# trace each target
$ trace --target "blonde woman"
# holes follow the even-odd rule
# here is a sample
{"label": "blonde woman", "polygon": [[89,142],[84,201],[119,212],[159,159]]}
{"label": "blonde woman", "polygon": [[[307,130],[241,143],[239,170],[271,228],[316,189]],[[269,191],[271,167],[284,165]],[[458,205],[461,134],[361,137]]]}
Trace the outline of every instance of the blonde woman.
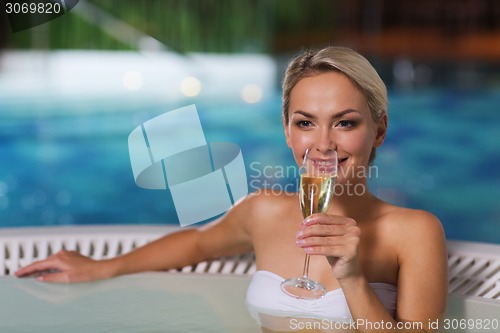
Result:
{"label": "blonde woman", "polygon": [[[289,63],[283,82],[283,122],[286,141],[296,161],[300,166],[307,148],[313,146],[312,157],[320,159],[334,149],[338,155],[339,171],[335,197],[327,213],[314,214],[304,220],[299,207],[297,194],[260,191],[245,198],[217,221],[199,228],[187,229],[171,234],[121,257],[100,261],[93,261],[74,252],[63,252],[19,270],[16,275],[23,276],[42,271],[51,271],[39,279],[48,282],[83,282],[142,271],[165,270],[223,256],[255,251],[257,269],[247,290],[247,302],[250,308],[258,310],[261,319],[267,318],[266,313],[283,313],[289,318],[350,318],[358,324],[354,329],[361,332],[399,331],[430,332],[430,325],[444,315],[447,299],[447,262],[444,232],[438,219],[428,212],[397,207],[375,197],[366,187],[367,170],[374,158],[376,149],[384,143],[387,127],[387,92],[384,84],[375,70],[365,58],[351,49],[336,47],[329,47],[319,50],[302,52]],[[311,255],[309,276],[324,285],[329,292],[322,299],[311,301],[295,299],[280,291],[281,280],[298,276],[302,270],[305,253]],[[273,325],[271,321],[262,320],[264,328]],[[348,191],[355,186],[363,191]]]}

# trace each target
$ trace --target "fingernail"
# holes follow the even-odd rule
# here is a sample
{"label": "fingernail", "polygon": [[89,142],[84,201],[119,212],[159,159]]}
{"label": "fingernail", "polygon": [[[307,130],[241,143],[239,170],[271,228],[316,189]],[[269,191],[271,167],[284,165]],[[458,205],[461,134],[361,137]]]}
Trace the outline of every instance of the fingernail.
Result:
{"label": "fingernail", "polygon": [[300,246],[304,244],[305,242],[306,241],[302,239],[298,239],[296,242],[297,245]]}
{"label": "fingernail", "polygon": [[304,248],[305,252],[308,253],[312,253],[313,252],[313,248],[311,247],[308,247]]}
{"label": "fingernail", "polygon": [[296,238],[301,238],[303,234],[303,233],[300,229],[296,234]]}
{"label": "fingernail", "polygon": [[309,225],[310,225],[314,224],[314,219],[311,217],[307,217],[303,222],[303,224],[308,226]]}

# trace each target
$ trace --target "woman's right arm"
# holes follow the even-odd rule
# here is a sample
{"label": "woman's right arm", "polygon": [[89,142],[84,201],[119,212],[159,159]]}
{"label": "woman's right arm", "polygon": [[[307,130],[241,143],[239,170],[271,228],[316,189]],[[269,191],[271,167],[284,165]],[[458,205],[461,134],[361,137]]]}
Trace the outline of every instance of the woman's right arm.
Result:
{"label": "woman's right arm", "polygon": [[223,256],[248,252],[252,250],[252,243],[246,225],[252,215],[251,208],[253,199],[247,198],[227,212],[223,217],[216,221],[199,228],[182,229],[169,234],[119,257],[98,261],[84,256],[74,251],[61,251],[47,259],[36,262],[22,268],[15,273],[17,277],[37,276],[38,281],[67,283],[74,282],[84,282],[109,278],[121,275],[147,271],[158,271],[176,268]]}

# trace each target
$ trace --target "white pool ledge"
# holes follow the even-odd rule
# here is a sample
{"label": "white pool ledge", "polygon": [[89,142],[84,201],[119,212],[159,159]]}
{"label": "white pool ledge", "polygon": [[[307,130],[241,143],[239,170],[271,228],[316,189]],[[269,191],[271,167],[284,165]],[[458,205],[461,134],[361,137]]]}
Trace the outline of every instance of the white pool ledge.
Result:
{"label": "white pool ledge", "polygon": [[[27,228],[0,228],[0,276],[12,275],[18,269],[36,260],[40,260],[62,249],[71,250],[76,250],[95,259],[102,259],[114,257],[128,252],[137,247],[178,229],[176,226],[154,226],[118,225],[116,226],[79,226],[57,227]],[[494,244],[454,241],[448,241],[449,293],[458,297],[474,299],[489,300],[500,303],[500,244]],[[255,270],[254,256],[250,253],[245,255],[230,257],[180,268],[171,272],[251,275]]]}

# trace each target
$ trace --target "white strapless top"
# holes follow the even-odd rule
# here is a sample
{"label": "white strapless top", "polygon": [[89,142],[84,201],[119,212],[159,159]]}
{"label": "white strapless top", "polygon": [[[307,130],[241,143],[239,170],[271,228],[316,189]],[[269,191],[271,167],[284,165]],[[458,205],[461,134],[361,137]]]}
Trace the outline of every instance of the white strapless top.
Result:
{"label": "white strapless top", "polygon": [[[246,301],[249,311],[254,318],[259,321],[259,314],[267,314],[280,317],[311,318],[326,319],[338,321],[344,321],[352,318],[343,292],[341,288],[330,291],[322,298],[315,300],[305,300],[292,297],[286,294],[281,290],[280,285],[284,278],[272,272],[263,270],[255,271],[248,288],[246,296]],[[396,305],[397,289],[395,285],[384,283],[369,283],[389,313],[394,317],[396,309]]]}

